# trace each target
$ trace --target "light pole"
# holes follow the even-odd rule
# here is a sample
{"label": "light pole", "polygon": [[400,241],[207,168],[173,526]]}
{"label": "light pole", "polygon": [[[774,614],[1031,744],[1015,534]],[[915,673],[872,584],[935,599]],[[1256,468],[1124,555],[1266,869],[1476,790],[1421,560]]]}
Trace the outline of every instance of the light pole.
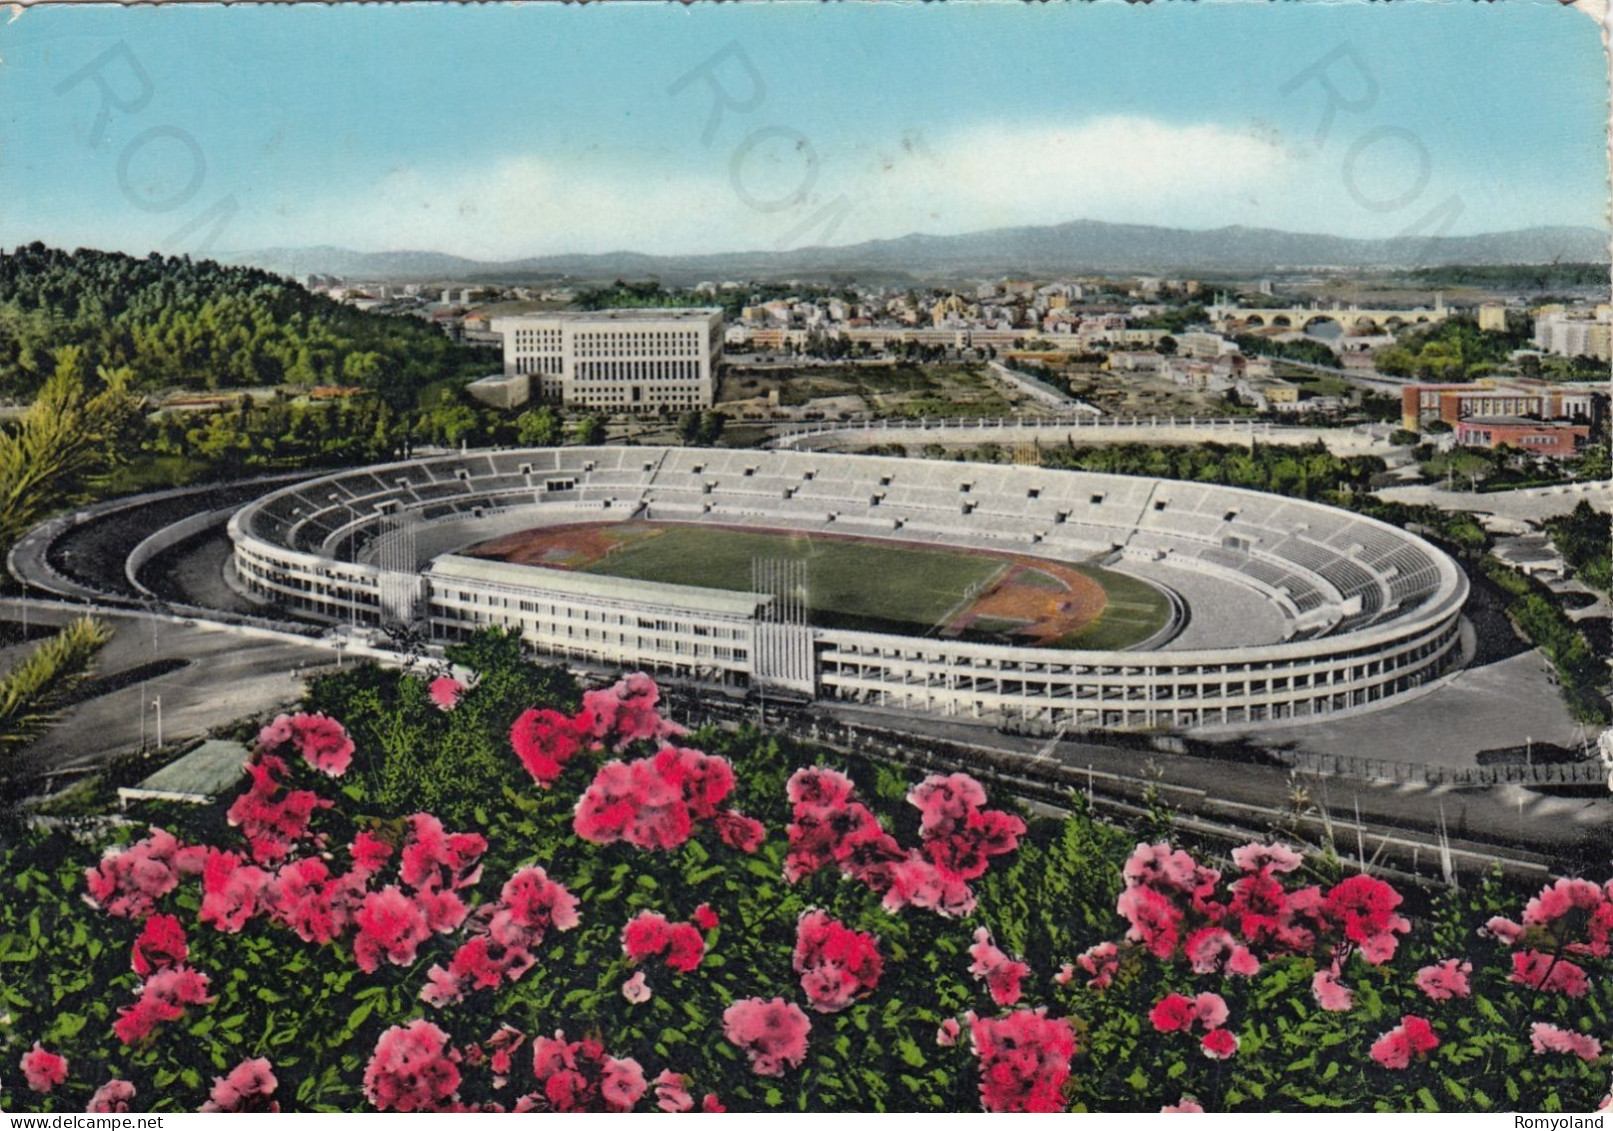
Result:
{"label": "light pole", "polygon": [[160,694],[153,698],[152,704],[155,709],[156,747],[161,748],[163,744],[162,733],[162,702]]}

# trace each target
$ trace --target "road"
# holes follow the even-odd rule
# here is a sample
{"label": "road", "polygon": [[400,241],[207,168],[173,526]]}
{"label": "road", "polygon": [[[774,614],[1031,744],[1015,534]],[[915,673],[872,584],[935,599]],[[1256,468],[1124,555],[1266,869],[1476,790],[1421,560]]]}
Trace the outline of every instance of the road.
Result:
{"label": "road", "polygon": [[[152,702],[160,695],[163,737],[166,743],[204,735],[210,728],[293,703],[302,692],[296,669],[330,665],[336,657],[329,644],[261,636],[247,639],[239,630],[203,624],[188,625],[142,614],[98,612],[97,616],[113,627],[114,637],[101,654],[96,677],[114,676],[155,660],[170,658],[188,661],[182,669],[76,704],[38,741],[15,756],[10,771],[17,776],[89,770],[117,755],[139,750],[143,720],[148,743],[155,743],[157,711]],[[32,602],[27,615],[32,624],[61,624],[81,612]],[[0,619],[22,621],[21,601],[2,600]]]}
{"label": "road", "polygon": [[1338,826],[1337,837],[1353,841],[1358,811],[1370,858],[1373,839],[1404,829],[1427,834],[1437,831],[1442,819],[1452,841],[1495,846],[1498,855],[1515,848],[1560,862],[1565,869],[1606,870],[1608,829],[1613,823],[1613,798],[1603,795],[1588,797],[1556,797],[1515,786],[1464,788],[1440,785],[1376,782],[1294,773],[1286,768],[1114,748],[1069,738],[1050,747],[1046,739],[1003,735],[985,726],[838,705],[825,713],[841,721],[1035,756],[1042,753],[1075,770],[1150,778],[1174,789],[1166,797],[1188,811],[1247,809],[1250,827],[1269,828],[1269,816],[1289,813],[1298,788]]}
{"label": "road", "polygon": [[1595,510],[1613,513],[1613,482],[1599,481],[1544,487],[1482,493],[1448,491],[1432,485],[1410,485],[1377,489],[1375,493],[1383,500],[1411,505],[1433,505],[1443,510],[1487,513],[1518,521],[1536,521],[1569,513],[1582,501],[1587,501]]}

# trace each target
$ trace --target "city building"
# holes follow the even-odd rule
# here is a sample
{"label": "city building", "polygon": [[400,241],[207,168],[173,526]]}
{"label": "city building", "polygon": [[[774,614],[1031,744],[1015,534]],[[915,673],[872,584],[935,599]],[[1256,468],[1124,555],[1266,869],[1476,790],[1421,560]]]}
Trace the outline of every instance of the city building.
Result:
{"label": "city building", "polygon": [[1606,415],[1609,397],[1605,389],[1576,384],[1558,385],[1525,378],[1507,379],[1486,379],[1468,384],[1441,384],[1413,383],[1402,387],[1403,428],[1418,430],[1436,419],[1452,426],[1468,418],[1513,416],[1580,421],[1594,425]]}
{"label": "city building", "polygon": [[1460,421],[1455,426],[1455,439],[1459,445],[1491,448],[1506,446],[1539,455],[1560,458],[1575,456],[1589,439],[1590,425],[1556,421],[1542,421],[1514,416],[1494,417],[1477,417]]}
{"label": "city building", "polygon": [[466,386],[466,392],[476,400],[491,407],[502,409],[514,409],[527,404],[531,398],[531,377],[526,374],[501,374],[488,376],[472,382]]}
{"label": "city building", "polygon": [[716,308],[563,312],[493,318],[492,329],[503,338],[505,376],[531,378],[531,399],[571,407],[631,413],[708,408],[713,404],[723,336],[722,311]]}
{"label": "city building", "polygon": [[1477,315],[1479,330],[1486,332],[1505,332],[1507,328],[1507,311],[1504,303],[1488,302],[1479,305]]}
{"label": "city building", "polygon": [[1559,311],[1549,311],[1538,314],[1535,321],[1535,343],[1543,352],[1568,357],[1590,357],[1605,361],[1613,359],[1613,335],[1605,307],[1600,307],[1594,317]]}

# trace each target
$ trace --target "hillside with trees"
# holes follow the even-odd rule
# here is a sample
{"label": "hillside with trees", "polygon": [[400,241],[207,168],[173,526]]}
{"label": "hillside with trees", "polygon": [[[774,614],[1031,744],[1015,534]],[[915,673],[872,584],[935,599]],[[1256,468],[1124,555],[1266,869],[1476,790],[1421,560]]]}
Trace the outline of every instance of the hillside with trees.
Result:
{"label": "hillside with trees", "polygon": [[77,347],[89,368],[127,369],[133,389],[348,385],[374,390],[399,407],[412,406],[417,391],[438,381],[484,374],[493,362],[491,353],[455,345],[431,325],[411,317],[358,311],[263,270],[154,254],[144,258],[86,249],[66,252],[35,242],[0,256],[0,396],[33,397],[55,370],[59,350]]}

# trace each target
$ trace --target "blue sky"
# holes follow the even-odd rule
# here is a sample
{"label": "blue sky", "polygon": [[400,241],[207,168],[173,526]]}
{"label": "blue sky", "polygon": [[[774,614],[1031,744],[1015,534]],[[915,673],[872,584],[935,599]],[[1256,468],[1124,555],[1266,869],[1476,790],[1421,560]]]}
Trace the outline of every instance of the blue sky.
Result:
{"label": "blue sky", "polygon": [[[177,252],[331,243],[363,250],[430,249],[483,257],[623,249],[664,252],[778,248],[1085,218],[1203,228],[1231,223],[1374,237],[1442,226],[1455,234],[1545,224],[1606,224],[1606,70],[1593,21],[1552,1],[1402,3],[897,4],[172,7],[51,7],[29,10],[0,29],[0,239]],[[1316,66],[1347,104],[1318,140],[1328,98]],[[114,105],[97,137],[98,81],[129,109]],[[736,103],[713,122],[714,82]]]}

